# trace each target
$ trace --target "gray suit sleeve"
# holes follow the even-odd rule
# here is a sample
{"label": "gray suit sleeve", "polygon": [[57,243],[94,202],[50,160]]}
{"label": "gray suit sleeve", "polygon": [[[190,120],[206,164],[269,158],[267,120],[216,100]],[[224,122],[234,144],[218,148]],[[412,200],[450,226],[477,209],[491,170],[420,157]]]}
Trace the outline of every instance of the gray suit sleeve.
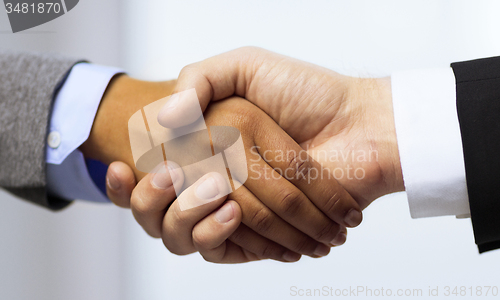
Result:
{"label": "gray suit sleeve", "polygon": [[12,193],[28,201],[53,209],[59,209],[67,205],[68,201],[48,197],[46,191],[45,151],[47,134],[52,104],[55,94],[62,84],[73,65],[81,60],[73,59],[54,54],[45,54],[22,52],[13,52],[0,50],[0,186]]}

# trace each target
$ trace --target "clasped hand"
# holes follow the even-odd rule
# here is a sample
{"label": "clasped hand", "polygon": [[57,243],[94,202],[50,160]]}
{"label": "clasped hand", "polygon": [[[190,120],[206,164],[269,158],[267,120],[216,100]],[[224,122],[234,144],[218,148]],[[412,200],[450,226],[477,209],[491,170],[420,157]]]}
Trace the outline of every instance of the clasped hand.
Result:
{"label": "clasped hand", "polygon": [[[257,48],[245,47],[184,67],[176,82],[142,82],[122,75],[111,83],[98,111],[90,137],[81,149],[86,155],[110,164],[107,176],[108,197],[118,206],[130,207],[138,223],[153,237],[161,238],[170,252],[181,255],[198,252],[209,262],[236,263],[270,258],[285,262],[298,261],[302,255],[317,257],[328,255],[331,246],[342,245],[346,240],[346,227],[357,227],[361,222],[363,209],[380,196],[404,189],[394,127],[390,82],[388,78],[366,79],[347,77],[326,69]],[[227,196],[220,194],[226,183],[218,173],[206,174],[176,198],[174,186],[183,182],[182,171],[145,174],[135,169],[129,149],[126,122],[133,113],[145,105],[173,93],[195,88],[208,126],[231,126],[240,130],[246,153],[249,175],[243,186]],[[159,115],[165,120],[175,119],[185,109],[181,103],[170,108],[168,102]],[[179,209],[184,201],[200,204],[188,210]],[[110,137],[109,127],[117,128]],[[187,125],[176,119],[175,124]]]}

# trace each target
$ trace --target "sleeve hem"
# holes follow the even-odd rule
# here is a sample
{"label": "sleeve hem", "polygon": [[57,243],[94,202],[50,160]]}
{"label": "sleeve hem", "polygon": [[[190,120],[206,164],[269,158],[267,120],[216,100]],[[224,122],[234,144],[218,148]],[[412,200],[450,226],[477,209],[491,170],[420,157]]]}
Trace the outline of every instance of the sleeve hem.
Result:
{"label": "sleeve hem", "polygon": [[417,218],[450,215],[460,216],[470,214],[469,209],[462,144],[456,107],[455,77],[451,68],[416,70],[395,73],[392,77],[392,87],[394,114],[398,144],[405,186],[412,218]]}

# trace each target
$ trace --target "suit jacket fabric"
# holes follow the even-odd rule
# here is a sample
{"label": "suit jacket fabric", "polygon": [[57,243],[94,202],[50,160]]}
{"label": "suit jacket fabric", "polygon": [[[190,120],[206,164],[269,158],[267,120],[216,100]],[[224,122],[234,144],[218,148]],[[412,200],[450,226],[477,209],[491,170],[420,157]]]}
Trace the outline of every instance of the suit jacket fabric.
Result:
{"label": "suit jacket fabric", "polygon": [[500,101],[500,57],[495,57],[451,64],[456,80],[457,110],[461,131],[470,208],[475,240],[481,253],[487,251],[500,248]]}
{"label": "suit jacket fabric", "polygon": [[12,193],[31,202],[53,209],[59,209],[67,205],[68,201],[47,196],[46,190],[45,157],[46,138],[50,117],[51,107],[55,94],[61,85],[72,66],[79,61],[74,59],[52,54],[45,54],[21,52],[0,51],[0,186]]}

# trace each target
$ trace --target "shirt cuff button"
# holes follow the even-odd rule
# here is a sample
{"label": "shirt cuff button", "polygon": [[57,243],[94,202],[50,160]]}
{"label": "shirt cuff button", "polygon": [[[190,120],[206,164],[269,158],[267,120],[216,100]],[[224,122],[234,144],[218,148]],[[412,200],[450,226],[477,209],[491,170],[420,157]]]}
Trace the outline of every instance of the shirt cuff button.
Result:
{"label": "shirt cuff button", "polygon": [[50,148],[55,149],[59,147],[61,143],[61,137],[60,133],[56,131],[53,131],[49,133],[47,141]]}

